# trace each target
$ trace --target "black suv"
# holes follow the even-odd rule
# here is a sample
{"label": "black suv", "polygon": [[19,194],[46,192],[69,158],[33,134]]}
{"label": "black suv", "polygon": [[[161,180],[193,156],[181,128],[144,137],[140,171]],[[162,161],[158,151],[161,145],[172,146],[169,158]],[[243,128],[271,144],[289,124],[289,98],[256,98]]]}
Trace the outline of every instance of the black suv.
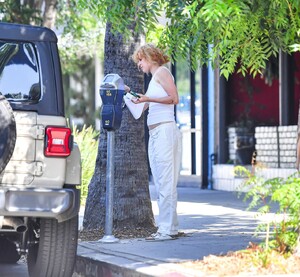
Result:
{"label": "black suv", "polygon": [[78,227],[78,215],[80,204],[80,194],[78,187],[81,183],[81,170],[80,153],[77,145],[73,143],[71,131],[67,126],[66,119],[64,115],[64,102],[60,64],[57,43],[57,38],[54,32],[47,28],[5,23],[0,23],[0,175],[0,262],[17,262],[22,254],[27,254],[28,271],[30,276],[67,277],[72,275],[76,258]]}

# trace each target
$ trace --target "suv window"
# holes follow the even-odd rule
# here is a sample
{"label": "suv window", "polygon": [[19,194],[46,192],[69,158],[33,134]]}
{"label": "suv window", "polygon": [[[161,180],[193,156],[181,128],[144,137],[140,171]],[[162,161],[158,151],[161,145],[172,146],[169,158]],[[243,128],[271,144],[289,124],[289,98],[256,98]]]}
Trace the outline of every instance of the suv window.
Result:
{"label": "suv window", "polygon": [[38,61],[34,46],[32,43],[22,42],[9,42],[0,40],[0,93],[5,96],[8,100],[16,102],[38,102],[41,97],[41,90]]}

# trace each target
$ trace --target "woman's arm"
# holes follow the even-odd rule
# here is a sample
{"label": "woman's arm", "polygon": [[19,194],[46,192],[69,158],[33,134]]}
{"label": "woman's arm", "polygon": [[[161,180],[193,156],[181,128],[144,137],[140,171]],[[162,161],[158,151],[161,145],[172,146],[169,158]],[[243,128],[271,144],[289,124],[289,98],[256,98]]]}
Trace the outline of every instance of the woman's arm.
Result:
{"label": "woman's arm", "polygon": [[[125,85],[124,88],[124,89],[126,93],[130,93],[131,90],[129,86]],[[145,103],[143,110],[143,113],[149,106],[149,104],[147,103]],[[131,101],[135,103],[141,103],[141,101],[140,102],[136,101],[132,99]],[[145,95],[138,93],[137,93],[140,97]],[[143,102],[148,102],[146,101],[142,101]]]}

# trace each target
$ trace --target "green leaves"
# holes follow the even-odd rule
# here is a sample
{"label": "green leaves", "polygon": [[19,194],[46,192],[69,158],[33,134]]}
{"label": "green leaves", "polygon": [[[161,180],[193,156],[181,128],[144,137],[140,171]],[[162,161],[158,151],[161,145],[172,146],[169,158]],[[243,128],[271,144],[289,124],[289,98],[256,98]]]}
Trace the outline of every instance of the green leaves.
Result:
{"label": "green leaves", "polygon": [[248,209],[258,208],[258,213],[265,214],[270,212],[272,207],[278,207],[276,212],[277,216],[273,221],[264,223],[259,226],[261,231],[264,226],[268,231],[271,225],[272,229],[273,241],[267,243],[268,247],[275,249],[280,252],[292,252],[297,245],[297,240],[299,239],[300,213],[300,176],[298,172],[286,178],[280,178],[266,179],[260,176],[259,170],[255,175],[253,174],[245,168],[237,167],[236,172],[244,176],[248,176],[242,188],[248,188],[244,200],[251,199]]}
{"label": "green leaves", "polygon": [[61,0],[58,9],[58,13],[56,25],[62,32],[62,34],[58,36],[58,44],[62,61],[62,67],[63,73],[72,73],[78,71],[84,61],[83,56],[92,56],[96,55],[100,56],[100,53],[103,53],[103,44],[105,28],[103,22],[98,19],[88,11],[79,9],[76,5],[75,0],[70,0],[67,5],[65,0]]}
{"label": "green leaves", "polygon": [[81,9],[87,9],[93,14],[105,22],[110,22],[112,25],[112,31],[115,33],[120,33],[126,38],[133,35],[128,27],[134,25],[136,33],[146,33],[148,29],[153,29],[158,21],[157,18],[163,10],[163,5],[164,1],[158,0],[120,0],[116,1],[110,0],[107,1],[103,0],[78,0],[78,7]]}
{"label": "green leaves", "polygon": [[32,3],[31,5],[28,3],[21,3],[25,1],[6,0],[0,2],[0,7],[1,21],[7,22],[20,23],[25,24],[42,25],[43,21],[43,19],[41,14],[37,3]]}
{"label": "green leaves", "polygon": [[[112,23],[113,32],[122,34],[124,38],[129,38],[138,33],[147,35],[147,39],[154,41],[162,47],[166,48],[173,59],[189,57],[190,67],[195,70],[200,65],[206,64],[219,65],[221,73],[227,78],[237,69],[244,75],[248,72],[254,76],[262,72],[270,58],[277,56],[279,51],[290,52],[300,50],[300,0],[294,0],[285,1],[279,0],[171,0],[167,1],[159,0],[72,0],[68,1],[59,0],[57,23],[63,28],[64,32],[60,46],[63,58],[66,62],[65,71],[76,70],[75,59],[82,53],[94,53],[95,46],[101,44],[99,39],[104,31],[101,26],[108,22]],[[0,7],[4,20],[17,22],[41,24],[42,20],[36,5],[29,8],[26,4],[19,4],[14,1],[5,1]],[[211,51],[207,51],[210,44]],[[160,20],[162,24],[158,24]]]}
{"label": "green leaves", "polygon": [[74,141],[77,143],[80,150],[82,167],[81,188],[81,204],[84,204],[87,197],[88,191],[88,187],[91,179],[94,173],[96,157],[97,157],[98,145],[98,140],[99,132],[95,131],[90,125],[89,127],[83,126],[82,130],[78,130],[74,124],[73,126],[73,131]]}
{"label": "green leaves", "polygon": [[[153,38],[153,34],[157,32],[158,44],[168,50],[174,60],[190,55],[190,68],[195,69],[199,65],[210,63],[220,65],[221,73],[227,78],[234,72],[239,64],[239,71],[243,74],[249,73],[254,76],[261,73],[262,69],[266,67],[266,62],[272,57],[277,55],[280,49],[285,52],[294,51],[299,51],[300,37],[300,9],[299,0],[284,1],[280,0],[173,0],[166,1],[158,0],[121,0],[117,1],[109,0],[78,0],[79,7],[87,9],[99,18],[111,22],[114,29],[125,36],[131,36],[128,26],[135,23],[135,32],[152,34],[149,38]],[[162,31],[157,18],[163,14],[167,17],[167,21]],[[212,46],[212,50],[208,52],[208,45]]]}

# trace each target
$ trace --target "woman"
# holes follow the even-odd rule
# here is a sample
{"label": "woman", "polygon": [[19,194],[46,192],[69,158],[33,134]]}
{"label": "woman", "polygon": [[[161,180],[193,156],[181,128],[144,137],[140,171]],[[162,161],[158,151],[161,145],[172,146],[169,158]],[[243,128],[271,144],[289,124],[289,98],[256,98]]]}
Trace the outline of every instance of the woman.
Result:
{"label": "woman", "polygon": [[[135,98],[134,103],[146,103],[144,107],[149,108],[147,123],[149,130],[149,140],[148,155],[154,183],[156,187],[158,195],[158,199],[159,215],[157,224],[158,226],[158,232],[145,239],[150,241],[174,239],[172,238],[178,234],[177,203],[177,185],[180,167],[181,151],[181,134],[176,125],[174,113],[174,105],[178,104],[178,92],[172,74],[164,65],[170,60],[161,50],[152,44],[147,44],[137,49],[133,55],[133,60],[144,73],[153,75],[149,85],[146,94],[138,94],[139,98]],[[125,85],[125,91],[130,92],[130,88]]]}

